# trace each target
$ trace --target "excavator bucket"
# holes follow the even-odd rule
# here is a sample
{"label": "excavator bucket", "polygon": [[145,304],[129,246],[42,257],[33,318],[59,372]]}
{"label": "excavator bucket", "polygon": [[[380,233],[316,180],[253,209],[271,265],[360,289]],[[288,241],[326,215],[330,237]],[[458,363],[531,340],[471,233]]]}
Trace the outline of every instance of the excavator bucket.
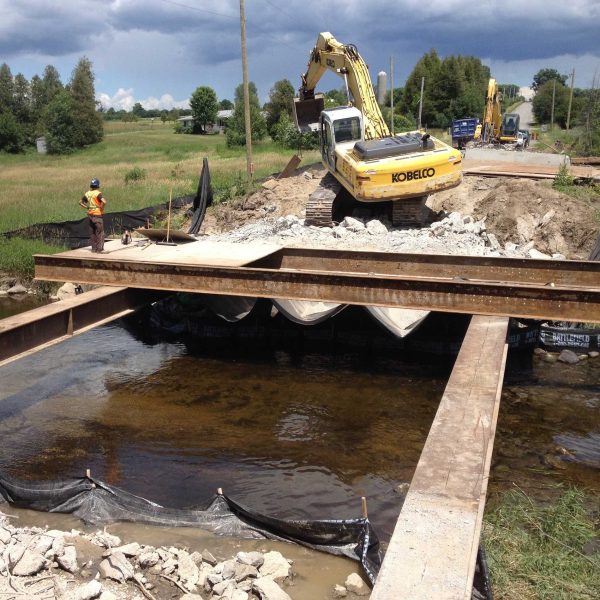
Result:
{"label": "excavator bucket", "polygon": [[301,100],[300,98],[294,98],[294,119],[297,129],[302,132],[318,131],[320,115],[324,108],[324,96],[316,93],[314,99]]}

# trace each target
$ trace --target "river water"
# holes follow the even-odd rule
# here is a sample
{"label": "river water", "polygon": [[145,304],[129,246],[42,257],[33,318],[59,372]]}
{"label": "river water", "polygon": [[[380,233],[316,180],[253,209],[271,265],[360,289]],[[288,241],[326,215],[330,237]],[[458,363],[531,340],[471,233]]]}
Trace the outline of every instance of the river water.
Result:
{"label": "river water", "polygon": [[[410,480],[452,366],[447,362],[403,362],[394,358],[374,360],[368,353],[327,353],[253,352],[251,342],[227,355],[193,351],[179,343],[147,344],[119,325],[107,325],[0,368],[0,471],[21,477],[40,479],[83,475],[88,468],[95,477],[165,505],[181,507],[205,504],[218,487],[248,507],[284,518],[352,518],[360,515],[360,496],[367,496],[370,519],[384,543],[390,537],[402,500],[397,486]],[[508,362],[490,483],[490,499],[516,484],[538,500],[555,497],[561,484],[578,484],[600,494],[600,359],[591,359],[572,366],[519,359]],[[306,570],[294,598],[323,598],[334,583],[341,583],[354,566],[346,561],[284,546],[282,552]],[[205,534],[122,525],[118,529],[155,541],[197,535],[204,541]],[[311,573],[323,570],[316,578],[323,589],[313,586]],[[29,520],[56,518],[28,516]]]}

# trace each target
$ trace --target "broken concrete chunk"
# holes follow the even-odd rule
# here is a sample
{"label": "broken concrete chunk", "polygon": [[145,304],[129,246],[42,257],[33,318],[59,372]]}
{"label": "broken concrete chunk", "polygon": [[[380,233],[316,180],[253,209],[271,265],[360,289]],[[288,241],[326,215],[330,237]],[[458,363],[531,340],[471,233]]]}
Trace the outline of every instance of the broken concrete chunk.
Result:
{"label": "broken concrete chunk", "polygon": [[236,582],[240,582],[246,579],[251,578],[258,578],[258,572],[257,568],[251,565],[238,563],[236,566],[234,578]]}
{"label": "broken concrete chunk", "polygon": [[351,573],[348,577],[345,582],[345,586],[347,590],[359,596],[365,596],[370,594],[370,589],[363,579],[356,573]]}
{"label": "broken concrete chunk", "polygon": [[560,353],[558,357],[558,361],[568,364],[575,364],[580,361],[576,353],[567,349],[563,349]]}
{"label": "broken concrete chunk", "polygon": [[65,546],[64,551],[61,555],[56,557],[56,560],[59,566],[64,570],[70,573],[75,573],[79,570],[79,566],[77,562],[77,554],[76,550],[74,546]]}
{"label": "broken concrete chunk", "polygon": [[269,577],[262,577],[255,580],[253,584],[253,590],[259,594],[262,600],[291,600],[290,596],[283,590],[279,586],[275,581]]}
{"label": "broken concrete chunk", "polygon": [[140,567],[144,568],[149,568],[155,566],[159,562],[160,558],[158,552],[154,551],[144,551],[138,556],[138,560]]}
{"label": "broken concrete chunk", "polygon": [[123,553],[126,557],[132,557],[137,556],[140,552],[140,544],[136,542],[133,542],[128,544],[120,546],[113,550]]}
{"label": "broken concrete chunk", "polygon": [[256,551],[254,552],[239,552],[236,556],[236,560],[240,563],[253,566],[257,568],[261,567],[264,562],[264,557],[262,553]]}
{"label": "broken concrete chunk", "polygon": [[177,569],[179,577],[184,587],[190,591],[194,590],[199,578],[199,571],[198,567],[187,552],[181,552],[179,557]]}
{"label": "broken concrete chunk", "polygon": [[347,589],[343,586],[336,584],[333,591],[333,596],[336,598],[343,598],[347,596]]}
{"label": "broken concrete chunk", "polygon": [[46,567],[47,563],[46,559],[40,554],[29,549],[26,549],[20,558],[13,567],[12,571],[12,575],[25,577],[34,575],[38,573]]}
{"label": "broken concrete chunk", "polygon": [[275,188],[279,185],[279,181],[275,179],[268,179],[262,183],[262,188],[264,189],[271,190]]}
{"label": "broken concrete chunk", "polygon": [[376,219],[373,219],[366,224],[366,229],[370,235],[384,235],[388,233],[388,228],[380,221]]}
{"label": "broken concrete chunk", "polygon": [[[106,596],[102,591],[102,586],[100,582],[96,580],[92,580],[83,586],[77,589],[67,593],[64,597],[64,600],[93,600],[99,597],[110,598],[110,596]],[[115,598],[114,594],[112,597]]]}
{"label": "broken concrete chunk", "polygon": [[352,217],[346,216],[340,224],[340,226],[344,227],[350,231],[355,232],[360,232],[365,230],[365,225],[360,221]]}
{"label": "broken concrete chunk", "polygon": [[120,583],[128,580],[134,578],[134,569],[130,562],[126,558],[121,552],[115,552],[101,562],[99,566],[100,577],[112,579]]}
{"label": "broken concrete chunk", "polygon": [[269,551],[264,556],[264,562],[259,571],[261,578],[268,577],[272,578],[276,583],[282,583],[287,578],[291,576],[292,570],[287,560],[278,551]]}

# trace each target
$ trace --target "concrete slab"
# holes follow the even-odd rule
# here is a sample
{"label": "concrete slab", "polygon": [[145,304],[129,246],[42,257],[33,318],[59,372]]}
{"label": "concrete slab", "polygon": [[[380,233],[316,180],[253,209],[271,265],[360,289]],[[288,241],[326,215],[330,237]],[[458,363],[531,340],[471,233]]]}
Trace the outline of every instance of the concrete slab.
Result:
{"label": "concrete slab", "polygon": [[488,161],[491,163],[496,162],[503,162],[522,165],[541,166],[550,166],[559,167],[565,163],[570,167],[570,159],[567,155],[563,155],[548,153],[541,153],[525,151],[518,151],[488,148],[468,148],[465,153],[465,160],[469,160],[481,163]]}

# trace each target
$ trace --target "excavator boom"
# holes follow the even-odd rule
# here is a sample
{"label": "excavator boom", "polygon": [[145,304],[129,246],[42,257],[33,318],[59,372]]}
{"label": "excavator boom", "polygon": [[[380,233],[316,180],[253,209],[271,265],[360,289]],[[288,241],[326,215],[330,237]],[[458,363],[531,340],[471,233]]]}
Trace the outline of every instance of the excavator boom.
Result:
{"label": "excavator boom", "polygon": [[352,97],[352,105],[359,109],[363,115],[366,141],[390,136],[390,132],[384,119],[376,99],[367,65],[359,54],[355,46],[343,44],[337,41],[331,33],[325,32],[319,34],[316,44],[311,53],[306,72],[301,76],[302,84],[299,91],[299,95],[294,104],[296,124],[302,130],[317,130],[319,118],[324,106],[323,97],[314,92],[316,86],[326,71],[330,70],[344,77],[347,87]]}

